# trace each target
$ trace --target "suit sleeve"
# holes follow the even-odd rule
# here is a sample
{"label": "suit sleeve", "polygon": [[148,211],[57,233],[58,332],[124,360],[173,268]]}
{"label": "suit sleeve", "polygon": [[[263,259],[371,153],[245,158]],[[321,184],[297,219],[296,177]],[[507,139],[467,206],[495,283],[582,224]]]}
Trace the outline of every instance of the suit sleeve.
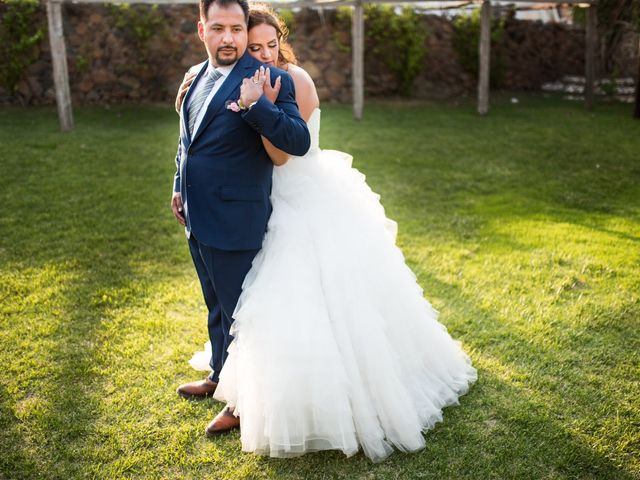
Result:
{"label": "suit sleeve", "polygon": [[252,108],[242,113],[243,118],[252,128],[265,137],[277,148],[295,156],[302,156],[308,152],[310,145],[310,136],[306,123],[301,116],[295,98],[294,86],[291,77],[284,71],[281,75],[281,90],[275,104],[271,103],[263,94]]}
{"label": "suit sleeve", "polygon": [[180,171],[181,149],[181,140],[179,137],[178,141],[178,145],[177,152],[175,160],[176,164],[176,172],[174,176],[173,192],[175,193],[180,192]]}

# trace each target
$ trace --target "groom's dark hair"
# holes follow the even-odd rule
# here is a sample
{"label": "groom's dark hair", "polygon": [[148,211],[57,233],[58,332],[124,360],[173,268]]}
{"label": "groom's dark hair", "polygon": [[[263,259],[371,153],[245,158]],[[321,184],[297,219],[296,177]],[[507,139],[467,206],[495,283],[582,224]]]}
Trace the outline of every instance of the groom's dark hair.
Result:
{"label": "groom's dark hair", "polygon": [[239,5],[242,9],[244,14],[245,21],[248,25],[249,13],[249,6],[247,0],[200,0],[200,14],[201,18],[207,19],[207,16],[209,8],[212,4],[217,3],[221,7],[227,7],[235,3]]}

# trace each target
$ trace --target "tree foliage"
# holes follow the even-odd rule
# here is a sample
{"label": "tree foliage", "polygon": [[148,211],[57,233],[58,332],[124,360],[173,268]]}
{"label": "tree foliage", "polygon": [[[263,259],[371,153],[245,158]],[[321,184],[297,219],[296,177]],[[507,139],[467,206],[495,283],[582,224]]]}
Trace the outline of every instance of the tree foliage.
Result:
{"label": "tree foliage", "polygon": [[[480,16],[480,9],[474,9],[472,12],[457,16],[453,22],[455,34],[453,38],[454,47],[461,65],[463,69],[477,79],[479,74],[479,47],[481,23]],[[490,58],[491,62],[490,69],[490,81],[492,86],[498,86],[502,83],[503,69],[500,55],[492,54]],[[495,51],[494,47],[500,43],[504,35],[504,18],[492,20],[490,36],[492,51]]]}
{"label": "tree foliage", "polygon": [[45,30],[36,20],[36,15],[39,8],[38,0],[0,0],[0,85],[11,95],[15,95],[17,85],[24,75],[26,68],[36,60],[36,46],[43,36]]}
{"label": "tree foliage", "polygon": [[[374,4],[365,4],[364,9],[366,56],[373,56],[389,69],[396,80],[399,94],[409,96],[416,78],[421,71],[424,59],[427,53],[426,40],[428,35],[418,13],[412,7],[406,7],[399,9],[390,5]],[[337,13],[337,20],[347,29],[353,19],[351,8],[341,6]],[[338,33],[341,28],[337,28],[334,40],[339,49],[347,52],[351,47],[342,42]]]}
{"label": "tree foliage", "polygon": [[117,4],[108,6],[115,27],[123,32],[142,54],[148,53],[149,48],[152,38],[156,35],[166,35],[167,24],[157,5],[150,6],[146,5]]}
{"label": "tree foliage", "polygon": [[418,14],[413,8],[407,6],[397,11],[392,5],[366,4],[364,10],[366,35],[372,42],[371,52],[382,60],[393,74],[397,81],[400,94],[407,96],[411,94],[412,87],[415,79],[422,69],[424,58],[427,52],[425,44],[427,34]]}

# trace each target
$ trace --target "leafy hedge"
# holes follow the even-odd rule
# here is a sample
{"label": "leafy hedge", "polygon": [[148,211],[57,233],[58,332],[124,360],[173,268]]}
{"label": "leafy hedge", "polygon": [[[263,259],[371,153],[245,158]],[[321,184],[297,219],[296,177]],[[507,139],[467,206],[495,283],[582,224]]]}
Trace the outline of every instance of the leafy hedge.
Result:
{"label": "leafy hedge", "polygon": [[[427,51],[425,43],[428,35],[418,13],[412,7],[406,7],[399,9],[393,6],[377,4],[368,4],[364,6],[365,28],[365,42],[367,46],[366,54],[372,54],[384,64],[394,76],[398,85],[398,93],[408,97],[412,92],[412,88],[415,80],[421,71]],[[347,28],[351,22],[352,10],[348,7],[343,7],[339,10],[337,19]],[[338,42],[338,46],[346,51],[349,47]]]}
{"label": "leafy hedge", "polygon": [[[453,38],[453,44],[458,56],[459,61],[463,69],[477,79],[479,74],[479,52],[480,30],[480,9],[474,9],[471,13],[461,15],[456,17],[453,22],[455,34]],[[490,82],[492,87],[498,87],[502,84],[503,74],[503,65],[497,48],[504,36],[504,18],[492,20],[490,37],[492,49],[490,71]]]}
{"label": "leafy hedge", "polygon": [[38,0],[1,0],[0,5],[0,84],[11,96],[15,95],[18,82],[22,79],[28,66],[37,60],[37,51],[36,47],[44,35],[44,25],[39,24],[37,15],[40,7]]}

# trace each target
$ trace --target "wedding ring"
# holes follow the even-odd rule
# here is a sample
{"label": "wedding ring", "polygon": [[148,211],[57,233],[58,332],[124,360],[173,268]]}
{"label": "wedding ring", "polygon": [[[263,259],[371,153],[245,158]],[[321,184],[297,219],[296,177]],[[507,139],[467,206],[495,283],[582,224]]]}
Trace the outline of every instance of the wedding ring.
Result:
{"label": "wedding ring", "polygon": [[260,82],[258,80],[254,79],[251,81],[255,84],[257,84]]}

